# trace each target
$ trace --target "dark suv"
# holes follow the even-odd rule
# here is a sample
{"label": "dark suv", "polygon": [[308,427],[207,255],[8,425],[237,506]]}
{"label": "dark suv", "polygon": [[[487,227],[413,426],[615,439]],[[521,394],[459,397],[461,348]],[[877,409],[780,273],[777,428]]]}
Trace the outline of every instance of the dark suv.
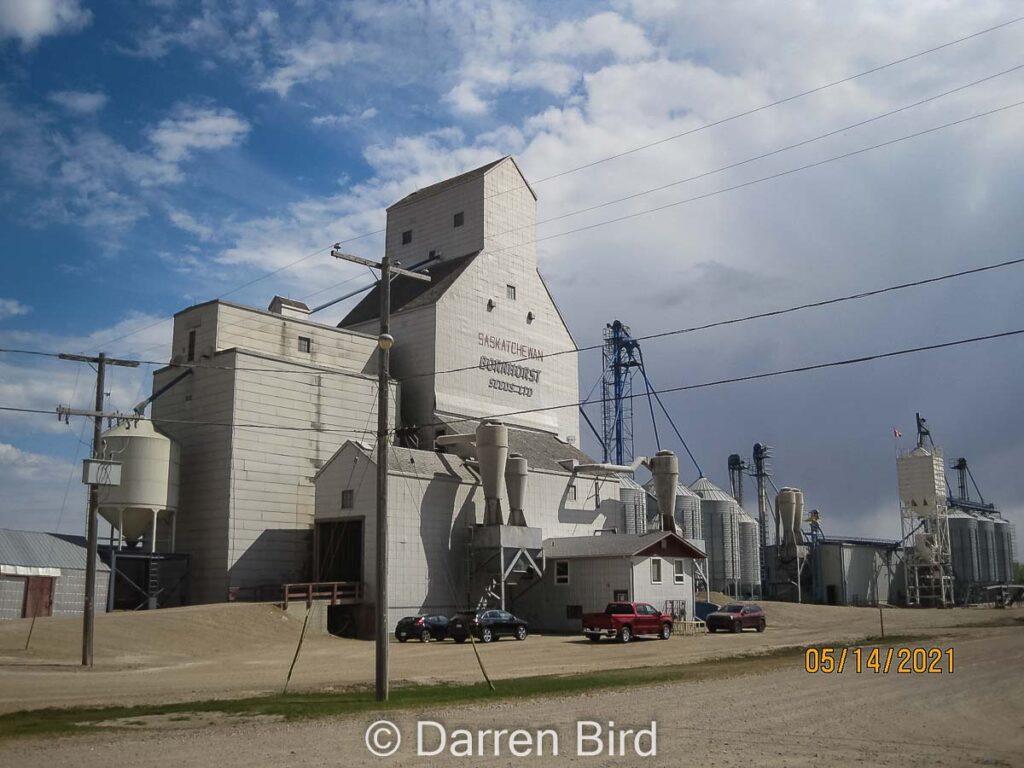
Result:
{"label": "dark suv", "polygon": [[721,629],[728,630],[732,632],[740,632],[744,629],[753,628],[762,633],[766,627],[765,613],[759,605],[744,605],[738,604],[729,604],[710,614],[704,619],[709,632],[713,633]]}
{"label": "dark suv", "polygon": [[449,620],[444,615],[428,615],[422,616],[404,617],[396,624],[395,635],[399,642],[405,642],[411,638],[415,638],[422,642],[427,642],[433,639],[438,640],[444,640],[448,635]]}
{"label": "dark suv", "polygon": [[527,623],[508,612],[498,609],[490,609],[477,612],[473,611],[460,613],[449,620],[449,636],[459,643],[465,642],[471,633],[479,642],[488,643],[503,636],[511,636],[518,640],[525,640],[528,634],[528,627]]}

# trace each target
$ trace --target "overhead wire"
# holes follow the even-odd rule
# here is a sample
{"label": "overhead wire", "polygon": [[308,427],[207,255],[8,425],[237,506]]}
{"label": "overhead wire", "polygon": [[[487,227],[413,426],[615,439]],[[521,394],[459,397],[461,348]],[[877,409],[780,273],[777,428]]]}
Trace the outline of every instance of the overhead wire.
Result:
{"label": "overhead wire", "polygon": [[705,178],[802,147],[870,124],[932,102],[1023,69],[1024,63],[1012,67],[914,102],[832,130],[795,143],[788,144],[754,156],[690,176],[630,194],[505,230],[485,237],[491,240],[525,229],[569,218],[632,200]]}
{"label": "overhead wire", "polygon": [[[781,316],[806,310],[859,300],[1004,268],[1024,264],[1024,257],[1020,257],[940,275],[801,304],[697,325],[635,336],[635,341],[647,341],[702,331],[757,320]],[[349,371],[313,369],[305,370],[222,366],[193,362],[168,363],[149,360],[136,360],[140,365],[157,365],[170,368],[188,368],[248,372],[321,375],[360,375]],[[401,377],[402,381],[424,377],[456,373],[480,369],[480,365],[470,365],[422,373],[415,373]],[[589,345],[564,349],[544,353],[543,359],[601,349],[603,342]],[[60,353],[40,350],[0,347],[0,353],[20,354],[58,358]],[[538,358],[522,357],[504,361],[510,363],[527,362]],[[309,365],[296,361],[295,366]]]}
{"label": "overhead wire", "polygon": [[[659,394],[666,394],[696,390],[731,384],[859,364],[879,360],[993,340],[1012,337],[1024,334],[1024,328],[978,336],[856,357],[777,370],[720,379],[695,384],[681,385],[653,391]],[[421,425],[420,427],[447,427],[454,423],[470,422],[547,412],[567,408],[579,408],[580,400],[569,403],[496,413],[470,418],[450,418]],[[615,398],[601,398],[590,403],[611,402]],[[644,395],[631,395],[630,398],[642,397]]]}
{"label": "overhead wire", "polygon": [[[704,123],[696,127],[637,146],[573,167],[565,169],[535,181],[535,186],[629,155],[734,121],[867,76],[960,44],[1024,21],[1024,16],[1018,16],[977,31],[867,69],[862,71],[728,116]],[[294,261],[268,272],[222,294],[220,298],[232,294],[293,267],[330,249],[329,245]],[[108,345],[157,326],[174,318],[165,318],[103,341],[98,346]],[[385,227],[346,238],[342,243],[348,243],[386,232]],[[507,194],[507,189],[495,194]],[[470,183],[468,179],[460,183]],[[457,184],[445,187],[450,189]]]}
{"label": "overhead wire", "polygon": [[[711,388],[724,385],[848,366],[924,352],[950,348],[987,341],[1014,337],[1024,334],[1024,329],[1016,329],[954,340],[808,365],[725,378],[694,384],[680,385],[651,391],[660,395]],[[160,418],[156,419],[132,416],[127,419],[160,423],[276,430],[303,432],[340,432],[357,435],[359,430],[337,427],[302,427],[298,426]],[[577,400],[568,403],[496,413],[470,418],[459,418],[455,417],[420,425],[420,428],[436,426],[446,427],[455,423],[468,422],[547,412],[568,408],[579,408],[583,401]],[[14,406],[0,405],[0,411],[56,416],[56,411]],[[591,404],[614,401],[608,397],[590,401]],[[391,428],[387,432],[392,435],[395,430]],[[644,395],[632,395],[632,399]]]}

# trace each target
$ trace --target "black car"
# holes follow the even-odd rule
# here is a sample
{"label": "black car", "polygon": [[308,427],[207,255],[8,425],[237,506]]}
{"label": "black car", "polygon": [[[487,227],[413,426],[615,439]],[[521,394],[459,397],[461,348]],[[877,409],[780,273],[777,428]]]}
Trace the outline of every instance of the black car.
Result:
{"label": "black car", "polygon": [[452,617],[449,623],[449,635],[458,643],[465,642],[471,633],[479,642],[488,643],[503,636],[511,636],[518,640],[525,640],[528,634],[528,626],[526,622],[517,618],[509,612],[498,609],[490,609],[481,611],[464,612]]}
{"label": "black car", "polygon": [[395,636],[399,642],[406,642],[409,638],[414,638],[426,643],[432,639],[443,640],[449,636],[449,619],[442,615],[427,615],[425,616],[415,616],[402,618],[397,624],[395,630]]}

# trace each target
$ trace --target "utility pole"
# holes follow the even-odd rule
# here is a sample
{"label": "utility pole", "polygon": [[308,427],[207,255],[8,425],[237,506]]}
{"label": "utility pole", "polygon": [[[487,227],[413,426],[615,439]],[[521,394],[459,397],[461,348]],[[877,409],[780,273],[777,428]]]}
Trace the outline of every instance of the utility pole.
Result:
{"label": "utility pole", "polygon": [[[93,667],[93,662],[96,576],[96,567],[98,535],[99,484],[90,484],[87,526],[86,581],[83,611],[82,666]],[[96,459],[100,458],[100,444],[101,440],[106,366],[111,365],[135,368],[140,364],[136,361],[108,358],[103,352],[96,357],[68,354],[59,354],[60,359],[95,364],[97,373],[92,451],[92,458]]]}
{"label": "utility pole", "polygon": [[379,270],[380,310],[378,348],[378,400],[377,467],[376,542],[377,565],[376,580],[375,674],[375,694],[377,702],[387,701],[389,696],[389,660],[388,593],[387,589],[388,567],[388,438],[390,348],[395,344],[390,332],[390,283],[394,276],[400,275],[427,282],[431,280],[429,276],[403,269],[392,263],[386,254],[380,263],[340,252],[340,244],[336,244],[330,253],[334,257]]}

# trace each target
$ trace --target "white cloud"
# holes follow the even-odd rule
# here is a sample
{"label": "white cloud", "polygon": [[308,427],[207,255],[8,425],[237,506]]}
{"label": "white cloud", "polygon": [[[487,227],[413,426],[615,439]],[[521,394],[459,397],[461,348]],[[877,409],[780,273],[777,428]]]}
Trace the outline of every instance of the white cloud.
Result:
{"label": "white cloud", "polygon": [[475,84],[470,81],[463,81],[451,89],[445,96],[445,100],[450,103],[457,113],[468,115],[481,115],[486,113],[489,108],[488,103],[477,94]]}
{"label": "white cloud", "polygon": [[316,126],[347,126],[356,123],[370,121],[378,115],[378,109],[371,107],[365,109],[358,113],[348,113],[333,115],[329,114],[316,116],[311,119],[311,123]]}
{"label": "white cloud", "polygon": [[332,72],[352,59],[355,52],[355,45],[346,41],[311,40],[303,44],[292,47],[284,51],[282,55],[285,63],[273,70],[260,86],[264,89],[273,91],[284,98],[295,84],[327,79]]}
{"label": "white cloud", "polygon": [[0,0],[0,39],[9,38],[19,39],[24,47],[30,48],[36,45],[42,37],[66,33],[77,32],[89,24],[92,18],[91,12],[82,8],[79,0]]}
{"label": "white cloud", "polygon": [[47,95],[48,100],[69,112],[79,115],[89,115],[98,112],[106,105],[108,98],[105,93],[98,91],[56,91]]}
{"label": "white cloud", "polygon": [[243,140],[250,130],[249,123],[232,110],[225,108],[182,106],[177,108],[173,117],[166,118],[149,131],[149,138],[156,150],[156,156],[166,163],[179,163],[186,159],[196,150],[213,150],[232,146]]}
{"label": "white cloud", "polygon": [[557,58],[568,58],[608,54],[620,61],[629,61],[641,59],[651,56],[654,50],[643,28],[612,12],[603,12],[585,19],[563,22],[549,30],[541,32],[533,42],[534,49],[540,54]]}
{"label": "white cloud", "polygon": [[0,319],[2,319],[24,315],[31,312],[31,307],[25,305],[14,299],[10,299],[0,298]]}
{"label": "white cloud", "polygon": [[[40,225],[53,220],[104,231],[104,248],[116,248],[116,234],[148,215],[153,205],[166,204],[157,192],[186,179],[184,166],[196,152],[222,149],[240,143],[250,131],[249,122],[230,109],[181,105],[173,109],[170,116],[142,131],[149,144],[133,150],[94,127],[81,127],[58,119],[51,113],[26,107],[15,108],[0,89],[0,164],[23,185],[22,203],[32,205],[30,222]],[[30,188],[38,193],[34,197],[26,193]]]}
{"label": "white cloud", "polygon": [[193,235],[202,241],[207,241],[212,240],[215,234],[213,228],[198,221],[190,213],[177,209],[172,209],[168,211],[168,219],[178,228]]}

